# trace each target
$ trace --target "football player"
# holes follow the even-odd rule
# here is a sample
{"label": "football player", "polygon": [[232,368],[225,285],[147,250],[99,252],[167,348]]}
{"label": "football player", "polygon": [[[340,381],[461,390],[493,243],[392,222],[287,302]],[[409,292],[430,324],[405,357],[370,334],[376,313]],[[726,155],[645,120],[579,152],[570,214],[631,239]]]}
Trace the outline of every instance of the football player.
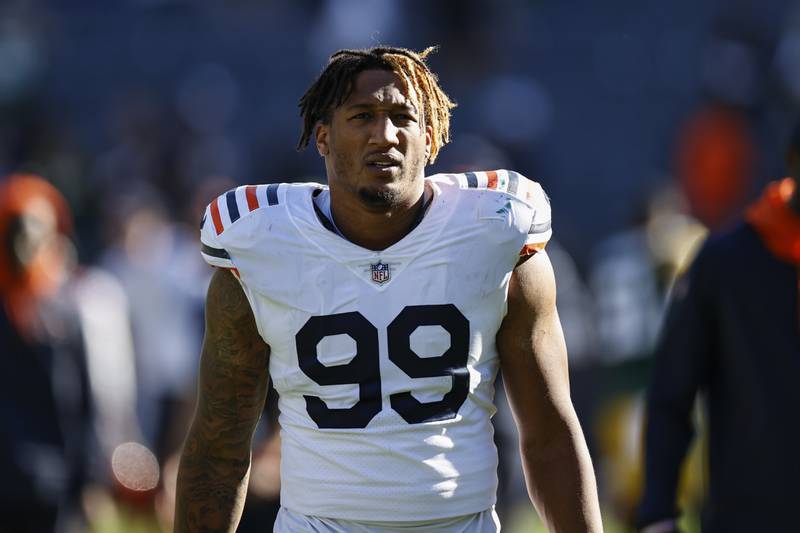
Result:
{"label": "football player", "polygon": [[491,423],[495,378],[500,368],[517,423],[529,495],[551,531],[600,531],[602,527],[591,461],[569,395],[566,349],[556,309],[553,273],[544,248],[551,234],[549,201],[539,185],[515,172],[503,170],[425,176],[424,170],[449,140],[449,116],[453,105],[424,60],[432,49],[419,53],[400,48],[378,47],[368,50],[339,50],[299,102],[305,125],[300,148],[313,141],[325,162],[328,187],[313,183],[242,186],[227,192],[209,204],[201,227],[202,255],[215,268],[206,303],[206,328],[199,379],[199,405],[183,451],[178,483],[176,531],[234,531],[248,484],[251,439],[270,378],[279,394],[281,437],[281,506],[275,531],[498,531],[495,503],[497,457]]}

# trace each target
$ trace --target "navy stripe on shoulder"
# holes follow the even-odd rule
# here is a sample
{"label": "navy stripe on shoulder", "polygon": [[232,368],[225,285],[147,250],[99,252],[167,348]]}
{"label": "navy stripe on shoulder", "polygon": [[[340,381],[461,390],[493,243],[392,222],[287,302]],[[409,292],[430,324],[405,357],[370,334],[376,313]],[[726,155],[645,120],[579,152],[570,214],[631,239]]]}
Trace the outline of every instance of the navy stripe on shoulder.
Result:
{"label": "navy stripe on shoulder", "polygon": [[201,249],[202,253],[206,255],[223,259],[230,259],[230,256],[227,251],[223,249],[213,248],[206,245],[202,243]]}
{"label": "navy stripe on shoulder", "polygon": [[240,217],[240,215],[236,199],[236,189],[232,189],[226,193],[226,200],[228,209],[228,213],[230,218],[231,223],[237,221]]}
{"label": "navy stripe on shoulder", "polygon": [[278,195],[277,195],[279,184],[274,183],[267,186],[267,190],[266,192],[268,204],[269,206],[278,205]]}
{"label": "navy stripe on shoulder", "polygon": [[478,187],[478,183],[477,176],[474,172],[468,172],[466,173],[465,174],[467,180],[468,186],[468,187],[472,188],[476,188]]}

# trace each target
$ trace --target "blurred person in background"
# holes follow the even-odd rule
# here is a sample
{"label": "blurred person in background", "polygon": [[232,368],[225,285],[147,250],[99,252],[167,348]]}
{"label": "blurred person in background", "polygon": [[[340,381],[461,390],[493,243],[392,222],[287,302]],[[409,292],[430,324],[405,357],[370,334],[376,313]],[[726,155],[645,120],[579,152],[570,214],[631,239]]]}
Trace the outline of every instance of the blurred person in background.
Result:
{"label": "blurred person in background", "polygon": [[451,103],[424,61],[431,48],[420,54],[396,47],[338,51],[300,102],[305,127],[300,147],[312,140],[325,160],[329,188],[316,184],[242,186],[210,203],[201,227],[203,257],[216,268],[206,301],[206,328],[199,380],[198,408],[184,448],[177,484],[175,531],[233,530],[238,522],[249,477],[252,433],[262,410],[270,377],[280,397],[281,451],[281,508],[274,530],[363,531],[382,528],[427,531],[499,531],[494,511],[497,459],[490,423],[494,379],[500,367],[517,423],[529,493],[548,526],[559,531],[602,531],[592,466],[569,394],[566,350],[557,313],[552,268],[544,248],[551,234],[549,202],[539,185],[510,170],[424,176],[424,170],[448,140]]}
{"label": "blurred person in background", "polygon": [[758,153],[750,132],[751,125],[745,109],[713,100],[693,112],[680,127],[676,147],[676,170],[681,189],[689,205],[689,212],[712,232],[728,227],[740,213],[752,185]]}
{"label": "blurred person in background", "polygon": [[789,531],[797,528],[796,502],[800,496],[796,478],[800,470],[800,427],[794,422],[800,401],[800,329],[798,299],[800,251],[800,125],[794,130],[786,156],[790,177],[768,185],[760,199],[747,210],[746,220],[706,241],[687,274],[677,281],[655,355],[655,363],[648,393],[644,492],[639,509],[639,525],[646,533],[665,533],[678,531],[676,498],[680,469],[693,434],[692,413],[696,397],[702,393],[708,418],[708,490],[702,516],[703,532]]}
{"label": "blurred person in background", "polygon": [[188,244],[190,229],[169,219],[165,210],[159,207],[158,196],[141,194],[150,201],[140,203],[120,198],[115,204],[123,214],[119,238],[104,252],[102,264],[120,280],[129,301],[137,376],[137,410],[145,441],[162,461],[179,447],[186,423],[175,424],[180,411],[189,410],[182,405],[195,375],[193,364],[200,347],[202,300],[196,288],[208,286],[208,274],[201,261],[197,259],[196,246]]}
{"label": "blurred person in background", "polygon": [[118,503],[136,506],[135,514],[149,514],[140,504],[153,494],[159,475],[150,451],[135,442],[142,439],[135,413],[136,377],[126,300],[122,287],[112,275],[96,267],[77,268],[71,236],[71,216],[65,200],[48,181],[33,175],[13,175],[0,184],[0,337],[3,385],[0,389],[0,408],[4,414],[0,444],[5,489],[0,491],[0,531],[70,531],[107,524],[108,511]]}
{"label": "blurred person in background", "polygon": [[592,425],[592,437],[603,503],[608,505],[609,512],[628,525],[635,522],[636,507],[641,496],[641,449],[642,413],[654,348],[668,290],[678,272],[684,271],[706,234],[705,228],[689,214],[682,195],[675,185],[667,185],[649,192],[636,211],[637,215],[625,229],[602,240],[593,250],[590,277],[594,307],[594,322],[598,332],[593,361],[582,374],[577,372],[574,385],[594,388],[586,405]]}
{"label": "blurred person in background", "polygon": [[0,183],[0,344],[2,351],[0,358],[0,410],[2,414],[0,446],[0,531],[27,532],[65,531],[82,523],[80,500],[81,492],[89,478],[91,455],[95,448],[92,435],[92,405],[85,350],[77,308],[65,289],[74,255],[70,241],[71,221],[66,202],[58,191],[43,179],[29,175],[14,175]]}

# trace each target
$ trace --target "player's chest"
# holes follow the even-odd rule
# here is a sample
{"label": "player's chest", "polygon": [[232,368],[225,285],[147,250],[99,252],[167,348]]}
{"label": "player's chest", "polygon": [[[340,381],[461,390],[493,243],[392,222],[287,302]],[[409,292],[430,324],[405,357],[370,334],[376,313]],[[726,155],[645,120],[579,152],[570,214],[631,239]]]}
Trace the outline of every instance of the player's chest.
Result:
{"label": "player's chest", "polygon": [[456,303],[471,306],[495,291],[504,287],[510,270],[507,260],[503,261],[479,243],[472,246],[465,242],[441,246],[437,243],[417,254],[370,253],[347,258],[333,257],[321,250],[310,253],[300,251],[288,252],[271,261],[271,268],[264,274],[270,278],[258,284],[258,289],[265,297],[279,305],[315,314],[323,312],[336,312],[344,309],[374,304],[383,309],[391,307],[396,303],[419,304],[427,302]]}
{"label": "player's chest", "polygon": [[503,308],[510,267],[508,260],[501,260],[491,247],[467,238],[433,243],[417,254],[369,253],[346,258],[332,257],[322,249],[285,251],[269,260],[269,266],[259,283],[253,284],[262,312],[258,314],[264,318],[262,329],[272,346],[290,342],[312,317],[333,317],[348,313],[356,313],[379,332],[386,332],[390,326],[413,312],[428,317],[415,319],[421,324],[435,322],[431,316],[443,316],[445,307],[454,309],[477,330],[484,330],[485,315],[493,316]]}

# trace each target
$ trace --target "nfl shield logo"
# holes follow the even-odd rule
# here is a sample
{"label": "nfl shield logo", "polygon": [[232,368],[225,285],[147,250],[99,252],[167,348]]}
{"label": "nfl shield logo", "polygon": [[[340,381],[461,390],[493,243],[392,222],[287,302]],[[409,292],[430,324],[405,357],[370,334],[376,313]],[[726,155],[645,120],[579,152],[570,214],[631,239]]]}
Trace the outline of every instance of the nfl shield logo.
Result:
{"label": "nfl shield logo", "polygon": [[390,280],[390,268],[388,264],[383,263],[379,261],[378,263],[370,265],[371,273],[371,280],[379,284],[382,284]]}

